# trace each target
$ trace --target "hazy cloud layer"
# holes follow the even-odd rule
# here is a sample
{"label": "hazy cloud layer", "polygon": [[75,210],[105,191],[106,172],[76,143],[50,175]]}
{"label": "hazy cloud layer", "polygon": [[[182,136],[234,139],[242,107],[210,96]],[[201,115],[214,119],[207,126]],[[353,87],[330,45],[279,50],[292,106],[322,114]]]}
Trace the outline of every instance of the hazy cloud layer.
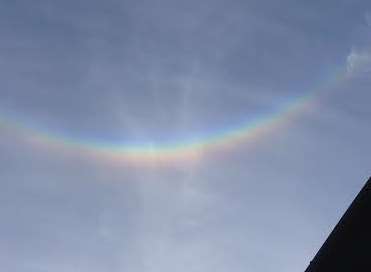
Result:
{"label": "hazy cloud layer", "polygon": [[305,109],[256,141],[244,142],[225,150],[207,154],[195,163],[170,163],[166,166],[131,164],[81,156],[65,148],[52,148],[28,143],[32,130],[22,134],[0,125],[0,261],[4,271],[15,272],[119,271],[144,272],[304,271],[310,260],[370,173],[371,135],[370,85],[371,61],[370,4],[366,1],[214,1],[10,1],[2,0],[0,11],[0,120],[17,121],[22,127],[48,131],[70,138],[111,142],[127,141],[153,143],[173,141],[223,130],[270,114],[297,97],[312,96]]}

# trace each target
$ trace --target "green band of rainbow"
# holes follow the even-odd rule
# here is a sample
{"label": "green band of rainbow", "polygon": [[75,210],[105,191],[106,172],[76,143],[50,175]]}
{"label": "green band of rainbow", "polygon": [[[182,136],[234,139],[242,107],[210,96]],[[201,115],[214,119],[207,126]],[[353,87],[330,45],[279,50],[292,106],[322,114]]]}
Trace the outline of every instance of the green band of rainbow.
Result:
{"label": "green band of rainbow", "polygon": [[127,161],[136,163],[155,162],[167,162],[183,160],[194,160],[213,150],[222,150],[246,141],[254,141],[258,139],[266,132],[280,126],[290,120],[300,112],[311,105],[319,94],[325,92],[335,82],[339,82],[339,76],[336,74],[335,79],[306,95],[299,97],[293,99],[274,112],[250,122],[212,134],[202,137],[191,139],[186,139],[175,142],[158,144],[152,143],[133,144],[129,143],[113,143],[88,139],[80,139],[37,129],[10,118],[0,117],[0,128],[12,129],[10,130],[35,144],[51,148],[60,148],[64,150],[74,151],[99,157],[122,161]]}

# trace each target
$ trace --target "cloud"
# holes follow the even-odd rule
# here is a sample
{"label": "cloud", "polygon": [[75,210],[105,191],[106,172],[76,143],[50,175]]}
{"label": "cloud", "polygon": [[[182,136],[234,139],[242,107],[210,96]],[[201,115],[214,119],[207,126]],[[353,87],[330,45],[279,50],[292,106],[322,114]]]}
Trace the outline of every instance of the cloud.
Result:
{"label": "cloud", "polygon": [[360,76],[371,73],[371,49],[365,50],[361,50],[355,49],[353,48],[350,53],[347,57],[347,74],[351,76],[356,76],[356,75]]}
{"label": "cloud", "polygon": [[366,12],[365,17],[366,23],[370,28],[371,26],[371,12]]}
{"label": "cloud", "polygon": [[[357,76],[347,83],[353,91],[336,90],[324,107],[318,107],[295,124],[274,131],[267,141],[256,146],[252,143],[206,156],[195,164],[173,165],[161,168],[93,160],[59,149],[47,149],[19,143],[14,134],[0,129],[0,211],[2,223],[0,234],[0,260],[5,271],[113,271],[177,272],[270,271],[303,271],[306,263],[322,241],[324,232],[331,227],[339,214],[332,212],[346,204],[343,200],[352,185],[356,192],[358,184],[348,185],[349,181],[362,182],[358,177],[368,166],[370,128],[357,120],[369,121],[367,84]],[[26,116],[24,123],[47,128],[78,139],[96,139],[109,142],[126,141],[155,143],[182,139],[228,128],[272,111],[293,96],[301,96],[327,79],[340,62],[350,75],[367,74],[371,67],[369,34],[371,18],[359,9],[353,13],[341,4],[305,3],[288,1],[263,3],[253,0],[231,3],[224,1],[146,1],[104,1],[66,0],[35,4],[17,1],[10,2],[0,10],[0,36],[4,42],[0,51],[0,110]],[[362,18],[362,29],[355,34],[350,32],[358,27]],[[340,113],[326,113],[335,107]]]}

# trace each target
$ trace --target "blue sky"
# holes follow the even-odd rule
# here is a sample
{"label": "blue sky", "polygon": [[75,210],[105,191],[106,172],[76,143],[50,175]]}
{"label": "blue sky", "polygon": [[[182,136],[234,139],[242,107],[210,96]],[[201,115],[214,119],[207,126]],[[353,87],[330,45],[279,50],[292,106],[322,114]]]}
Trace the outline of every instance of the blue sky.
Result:
{"label": "blue sky", "polygon": [[[195,1],[118,1],[13,1],[0,0],[0,212],[0,262],[5,272],[78,272],[113,271],[148,272],[303,271],[333,227],[370,174],[371,98],[371,4],[367,1],[213,1],[209,0]],[[160,167],[109,161],[95,157],[83,156],[66,147],[53,148],[30,140],[38,130],[47,130],[66,138],[112,142],[174,142],[194,136],[213,133],[270,115],[288,102],[304,96],[313,97],[305,109],[291,114],[284,124],[273,128],[259,139],[239,143],[220,152],[206,154],[193,163],[171,162]],[[16,122],[17,130],[2,124]]]}

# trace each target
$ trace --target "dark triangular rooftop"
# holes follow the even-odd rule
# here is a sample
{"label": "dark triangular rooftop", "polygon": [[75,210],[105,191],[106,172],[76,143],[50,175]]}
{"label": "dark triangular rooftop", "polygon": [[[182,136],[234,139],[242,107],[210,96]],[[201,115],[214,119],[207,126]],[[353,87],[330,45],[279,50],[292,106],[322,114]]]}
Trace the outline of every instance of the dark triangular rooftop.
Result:
{"label": "dark triangular rooftop", "polygon": [[348,272],[371,271],[371,178],[370,178],[350,206],[334,229],[316,255],[305,272]]}

